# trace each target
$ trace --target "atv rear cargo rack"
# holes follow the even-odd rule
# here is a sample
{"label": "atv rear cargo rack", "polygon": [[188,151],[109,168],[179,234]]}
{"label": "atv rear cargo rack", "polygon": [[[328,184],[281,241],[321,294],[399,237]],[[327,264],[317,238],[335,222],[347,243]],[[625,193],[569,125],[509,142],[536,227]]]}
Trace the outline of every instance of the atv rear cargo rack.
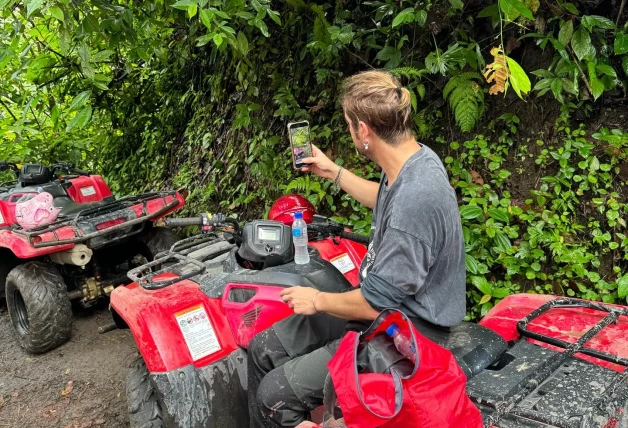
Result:
{"label": "atv rear cargo rack", "polygon": [[[135,196],[128,196],[112,202],[81,210],[71,218],[64,218],[48,224],[26,230],[19,228],[14,230],[14,232],[26,237],[31,245],[36,248],[60,245],[81,243],[99,237],[120,231],[160,216],[177,207],[180,203],[175,190],[168,192],[153,192]],[[98,219],[100,223],[117,219],[114,213],[142,203],[142,215],[138,217],[104,229],[86,233],[79,227],[79,222],[83,223]],[[147,210],[147,202],[162,198],[164,206],[158,210],[149,214]],[[66,227],[71,227],[75,237],[62,239],[58,236],[57,231]],[[55,239],[43,241],[43,235],[52,233]],[[141,232],[144,227],[123,236],[127,237]],[[168,197],[174,198],[171,202],[166,201]],[[111,218],[101,218],[107,216]]]}
{"label": "atv rear cargo rack", "polygon": [[[516,406],[529,396],[564,364],[577,353],[587,355],[623,366],[628,368],[628,359],[584,346],[589,342],[606,327],[617,322],[620,316],[628,316],[628,310],[620,307],[569,298],[558,298],[544,304],[517,323],[517,328],[523,338],[527,337],[539,341],[564,349],[565,350],[554,355],[538,367],[534,375],[523,380],[509,399],[504,401],[480,400],[473,396],[469,397],[479,404],[495,409],[484,421],[484,427],[500,427],[499,421],[508,416],[521,417],[525,419],[560,428],[580,428],[586,426],[586,422],[591,415],[585,414],[571,416],[578,416],[580,421],[566,421],[554,416],[543,414],[530,409],[519,408]],[[585,308],[607,313],[607,315],[591,328],[583,332],[577,341],[571,343],[529,330],[530,323],[543,314],[555,308]],[[590,405],[589,414],[595,409],[607,409],[605,405],[614,396],[622,402],[628,401],[628,374],[625,370],[623,373],[617,373],[613,381],[606,388],[597,400]],[[616,416],[607,413],[608,418]]]}

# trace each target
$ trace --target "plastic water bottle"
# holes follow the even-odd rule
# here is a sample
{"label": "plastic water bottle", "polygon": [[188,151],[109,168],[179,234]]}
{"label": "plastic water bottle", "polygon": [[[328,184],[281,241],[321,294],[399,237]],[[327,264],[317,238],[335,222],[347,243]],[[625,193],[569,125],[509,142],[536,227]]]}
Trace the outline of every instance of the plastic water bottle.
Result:
{"label": "plastic water bottle", "polygon": [[293,215],[295,219],[292,226],[292,233],[295,252],[294,260],[296,264],[309,264],[310,258],[308,251],[308,240],[307,225],[303,219],[303,215],[302,212],[297,212]]}
{"label": "plastic water bottle", "polygon": [[386,329],[386,334],[392,338],[394,342],[396,348],[399,352],[403,356],[411,361],[416,363],[416,351],[410,339],[401,333],[397,324],[393,323]]}

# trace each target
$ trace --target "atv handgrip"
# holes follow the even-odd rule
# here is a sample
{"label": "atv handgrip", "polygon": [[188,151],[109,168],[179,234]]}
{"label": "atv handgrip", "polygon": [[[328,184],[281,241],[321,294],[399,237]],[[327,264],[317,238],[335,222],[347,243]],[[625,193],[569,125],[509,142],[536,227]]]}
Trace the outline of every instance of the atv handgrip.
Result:
{"label": "atv handgrip", "polygon": [[78,175],[89,176],[91,175],[90,171],[83,170],[75,168],[71,168],[71,172],[78,174]]}
{"label": "atv handgrip", "polygon": [[370,241],[370,237],[350,232],[343,231],[339,234],[341,238],[350,240],[361,244],[368,245]]}
{"label": "atv handgrip", "polygon": [[165,220],[166,227],[176,227],[199,226],[203,226],[203,219],[200,215],[199,217],[177,218],[169,218]]}

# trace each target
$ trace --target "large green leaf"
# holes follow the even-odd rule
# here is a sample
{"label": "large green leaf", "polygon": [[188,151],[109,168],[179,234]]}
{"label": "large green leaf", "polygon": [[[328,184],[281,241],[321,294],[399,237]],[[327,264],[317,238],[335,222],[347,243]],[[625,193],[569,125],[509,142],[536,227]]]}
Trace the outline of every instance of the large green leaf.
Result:
{"label": "large green leaf", "polygon": [[589,75],[589,83],[591,87],[593,94],[595,100],[601,96],[604,91],[604,85],[598,78],[596,72],[596,65],[592,62],[587,63]]}
{"label": "large green leaf", "polygon": [[210,10],[206,9],[204,9],[199,13],[201,21],[205,27],[211,31],[213,26],[212,27],[212,22],[213,14]]}
{"label": "large green leaf", "polygon": [[394,19],[392,23],[392,28],[396,27],[405,23],[414,21],[415,18],[414,13],[414,9],[412,8],[406,8],[398,14],[397,15]]}
{"label": "large green leaf", "polygon": [[534,20],[533,14],[524,3],[520,0],[499,0],[499,5],[502,10],[508,19],[513,20],[519,15],[521,15],[530,20]]}
{"label": "large green leaf", "polygon": [[26,4],[27,10],[27,17],[31,17],[30,16],[41,8],[44,2],[44,0],[25,0],[24,3]]}
{"label": "large green leaf", "polygon": [[64,13],[63,13],[62,9],[56,6],[52,6],[48,8],[48,11],[53,17],[62,22],[65,21]]}
{"label": "large green leaf", "polygon": [[510,73],[509,81],[511,85],[519,97],[523,99],[522,94],[527,94],[531,89],[531,83],[529,78],[523,69],[516,61],[509,57],[507,57],[507,61]]}
{"label": "large green leaf", "polygon": [[69,109],[69,113],[70,112],[76,111],[82,108],[91,95],[91,91],[87,90],[80,93],[75,97],[70,105]]}
{"label": "large green leaf", "polygon": [[468,205],[460,208],[460,213],[462,218],[465,219],[474,219],[479,217],[483,215],[483,211],[481,207]]}
{"label": "large green leaf", "polygon": [[628,53],[628,34],[622,32],[618,32],[615,37],[614,46],[614,53],[617,55],[622,55],[626,53]]}
{"label": "large green leaf", "polygon": [[183,10],[187,11],[190,6],[199,4],[197,0],[180,0],[171,5],[171,7],[181,10]]}
{"label": "large green leaf", "polygon": [[558,37],[559,42],[565,46],[567,46],[571,40],[572,37],[574,32],[573,22],[572,20],[568,20],[561,26]]}
{"label": "large green leaf", "polygon": [[497,232],[495,235],[494,240],[495,245],[497,249],[503,253],[506,253],[512,246],[512,244],[510,240],[507,235],[501,232]]}
{"label": "large green leaf", "polygon": [[586,27],[591,32],[594,28],[607,29],[614,29],[615,27],[614,23],[608,18],[596,15],[582,16],[582,25]]}
{"label": "large green leaf", "polygon": [[465,262],[466,270],[471,273],[473,274],[477,274],[479,269],[479,264],[478,262],[473,256],[469,254],[465,254]]}
{"label": "large green leaf", "polygon": [[87,106],[80,111],[75,117],[71,119],[66,128],[66,133],[75,128],[79,129],[84,127],[88,123],[91,118],[92,114],[92,110],[91,106]]}
{"label": "large green leaf", "polygon": [[623,298],[624,297],[628,296],[628,274],[625,274],[617,279],[618,289],[618,296]]}
{"label": "large green leaf", "polygon": [[249,51],[249,46],[248,41],[245,35],[241,32],[239,32],[237,36],[237,47],[240,52],[243,56],[247,56]]}
{"label": "large green leaf", "polygon": [[489,295],[489,297],[492,293],[492,287],[485,277],[483,276],[472,276],[471,279],[472,284],[485,295]]}
{"label": "large green leaf", "polygon": [[458,10],[462,10],[464,7],[463,1],[461,0],[449,0],[450,3],[453,8]]}
{"label": "large green leaf", "polygon": [[501,208],[489,208],[488,211],[489,216],[498,221],[504,223],[509,223],[509,216],[505,209]]}
{"label": "large green leaf", "polygon": [[587,29],[582,26],[580,26],[573,35],[571,42],[572,47],[575,54],[580,61],[595,51],[591,43],[590,33]]}

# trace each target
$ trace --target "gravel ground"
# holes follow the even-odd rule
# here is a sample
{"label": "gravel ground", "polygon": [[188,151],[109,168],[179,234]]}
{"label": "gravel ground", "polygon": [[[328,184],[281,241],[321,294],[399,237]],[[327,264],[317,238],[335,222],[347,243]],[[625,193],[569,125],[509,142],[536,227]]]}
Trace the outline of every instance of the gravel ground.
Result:
{"label": "gravel ground", "polygon": [[115,428],[128,428],[125,388],[127,367],[138,355],[133,338],[128,330],[116,330],[102,335],[97,332],[98,326],[108,324],[111,320],[108,310],[103,306],[85,313],[75,314],[71,341],[62,346],[43,355],[29,355],[21,349],[15,340],[6,307],[3,301],[0,305],[0,428],[19,427],[35,428],[43,427],[82,428],[98,427]]}

